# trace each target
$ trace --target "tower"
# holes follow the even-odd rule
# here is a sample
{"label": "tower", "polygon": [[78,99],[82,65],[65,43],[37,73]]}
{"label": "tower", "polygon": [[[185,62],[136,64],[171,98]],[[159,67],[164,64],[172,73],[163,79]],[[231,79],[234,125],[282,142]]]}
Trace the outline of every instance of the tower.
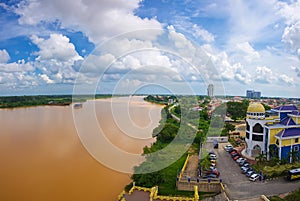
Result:
{"label": "tower", "polygon": [[251,157],[255,157],[260,153],[264,152],[265,148],[265,143],[266,137],[264,134],[264,126],[266,122],[265,115],[265,109],[263,105],[259,103],[251,103],[248,108],[247,110],[246,125],[246,138],[245,140],[247,144],[246,154]]}
{"label": "tower", "polygon": [[212,97],[214,96],[214,85],[213,84],[209,84],[207,90],[207,96]]}

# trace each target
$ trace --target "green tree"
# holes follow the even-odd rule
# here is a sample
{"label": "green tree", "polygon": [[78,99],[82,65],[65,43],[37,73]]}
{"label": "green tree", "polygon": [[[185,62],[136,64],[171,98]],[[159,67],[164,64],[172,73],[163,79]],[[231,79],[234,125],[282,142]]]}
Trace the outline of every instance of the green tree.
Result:
{"label": "green tree", "polygon": [[267,161],[267,159],[266,154],[262,153],[259,153],[259,155],[255,157],[255,159],[257,162],[257,163],[259,170],[262,170],[265,165]]}
{"label": "green tree", "polygon": [[263,103],[261,104],[264,106],[265,110],[271,110],[272,108],[270,106]]}
{"label": "green tree", "polygon": [[206,170],[209,169],[209,168],[211,164],[210,160],[209,159],[209,155],[207,154],[204,158],[200,159],[200,165],[202,169],[202,170]]}
{"label": "green tree", "polygon": [[249,103],[245,100],[242,102],[228,102],[227,105],[227,112],[231,117],[235,122],[238,119],[243,119],[245,118],[248,106]]}
{"label": "green tree", "polygon": [[166,123],[164,126],[164,127],[157,135],[157,140],[163,143],[168,143],[172,141],[176,135],[178,131],[179,127],[175,125],[170,123]]}
{"label": "green tree", "polygon": [[235,129],[235,125],[228,123],[227,122],[224,126],[224,128],[222,130],[222,136],[227,136],[228,135],[230,131],[234,131]]}
{"label": "green tree", "polygon": [[136,185],[146,187],[152,187],[156,185],[160,184],[164,182],[163,173],[162,175],[161,171],[156,171],[158,172],[154,172],[145,174],[134,174],[133,173],[132,178],[136,183]]}

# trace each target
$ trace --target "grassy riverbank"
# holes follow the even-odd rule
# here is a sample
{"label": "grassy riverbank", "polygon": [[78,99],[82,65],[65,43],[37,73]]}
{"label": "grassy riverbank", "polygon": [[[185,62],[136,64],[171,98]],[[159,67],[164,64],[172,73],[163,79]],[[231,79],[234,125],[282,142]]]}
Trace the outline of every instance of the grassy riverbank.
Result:
{"label": "grassy riverbank", "polygon": [[[158,167],[166,161],[170,161],[170,165],[167,167],[158,171],[144,174],[133,174],[131,178],[137,186],[149,187],[158,186],[159,191],[159,195],[186,196],[193,196],[194,192],[182,191],[178,191],[176,188],[176,180],[179,172],[182,168],[188,154],[193,153],[197,154],[199,147],[199,137],[194,129],[187,125],[187,122],[179,122],[173,119],[170,113],[169,107],[173,105],[166,105],[162,111],[162,119],[159,126],[153,130],[153,136],[156,136],[156,142],[150,147],[144,147],[143,153],[146,157],[146,161],[135,168],[135,172],[147,172],[148,168]],[[144,99],[147,101],[164,104],[171,98],[169,97],[157,96],[148,97]],[[127,192],[132,187],[132,183],[126,187]],[[189,149],[180,153],[179,150],[185,150]],[[173,161],[171,160],[177,158],[177,160]],[[172,146],[168,146],[171,142]],[[181,102],[183,106],[185,103]]]}
{"label": "grassy riverbank", "polygon": [[0,97],[0,108],[8,108],[23,107],[36,106],[49,105],[64,106],[69,105],[73,102],[85,102],[86,100],[96,98],[96,99],[103,98],[108,98],[112,96],[110,95],[78,95],[74,96],[70,95],[34,95],[30,96],[6,96]]}

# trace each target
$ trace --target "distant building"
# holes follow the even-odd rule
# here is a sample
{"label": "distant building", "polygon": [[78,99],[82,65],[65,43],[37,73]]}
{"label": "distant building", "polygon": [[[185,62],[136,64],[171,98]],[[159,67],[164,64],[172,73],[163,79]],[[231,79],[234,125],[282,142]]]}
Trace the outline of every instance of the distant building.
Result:
{"label": "distant building", "polygon": [[207,90],[207,96],[212,97],[214,96],[214,85],[213,84],[209,84]]}
{"label": "distant building", "polygon": [[261,97],[261,92],[252,90],[247,90],[246,93],[246,97],[249,99],[260,99]]}
{"label": "distant building", "polygon": [[285,159],[290,162],[292,162],[292,152],[295,156],[300,154],[300,112],[295,105],[287,105],[281,106],[274,108],[269,111],[265,111],[264,106],[259,103],[253,103],[249,105],[247,110],[246,125],[246,155],[252,157],[256,157],[261,153],[266,154],[268,159],[275,157],[281,160]]}

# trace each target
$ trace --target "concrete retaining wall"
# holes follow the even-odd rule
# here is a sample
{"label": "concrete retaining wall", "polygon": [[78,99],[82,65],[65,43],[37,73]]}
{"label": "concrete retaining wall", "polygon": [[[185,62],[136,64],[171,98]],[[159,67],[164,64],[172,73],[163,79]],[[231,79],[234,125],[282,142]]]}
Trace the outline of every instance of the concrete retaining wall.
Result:
{"label": "concrete retaining wall", "polygon": [[220,182],[209,182],[211,183],[205,182],[198,182],[200,183],[195,182],[177,181],[176,185],[178,190],[190,191],[194,191],[194,186],[198,186],[198,191],[205,192],[214,192],[218,193],[221,192],[221,187]]}

